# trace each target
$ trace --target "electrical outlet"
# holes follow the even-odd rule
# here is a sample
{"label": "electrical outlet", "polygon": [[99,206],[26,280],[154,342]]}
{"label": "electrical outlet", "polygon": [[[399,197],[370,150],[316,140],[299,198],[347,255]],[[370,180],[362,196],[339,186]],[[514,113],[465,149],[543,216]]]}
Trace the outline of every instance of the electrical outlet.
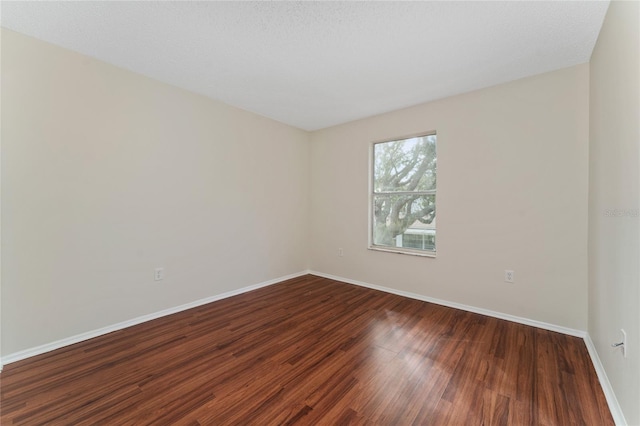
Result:
{"label": "electrical outlet", "polygon": [[163,280],[164,276],[164,268],[160,267],[158,268],[156,268],[154,272],[154,280],[157,281]]}
{"label": "electrical outlet", "polygon": [[508,283],[514,283],[514,271],[512,270],[505,270],[504,273],[504,281]]}
{"label": "electrical outlet", "polygon": [[337,253],[338,256],[341,257],[345,254],[344,253],[343,248],[338,248]]}

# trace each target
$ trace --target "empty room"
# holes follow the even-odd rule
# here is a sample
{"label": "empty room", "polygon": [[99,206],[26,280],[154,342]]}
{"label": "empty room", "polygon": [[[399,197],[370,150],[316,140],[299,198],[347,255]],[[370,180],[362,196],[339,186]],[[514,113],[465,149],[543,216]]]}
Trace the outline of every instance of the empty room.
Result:
{"label": "empty room", "polygon": [[0,213],[0,421],[1,425],[640,425],[640,1],[318,1],[174,1],[0,2]]}

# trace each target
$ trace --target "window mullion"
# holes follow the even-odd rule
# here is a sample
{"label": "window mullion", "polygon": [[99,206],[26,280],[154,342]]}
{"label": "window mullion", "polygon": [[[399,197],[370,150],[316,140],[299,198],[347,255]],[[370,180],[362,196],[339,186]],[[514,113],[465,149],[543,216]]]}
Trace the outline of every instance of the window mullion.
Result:
{"label": "window mullion", "polygon": [[374,191],[373,194],[376,195],[431,195],[436,194],[436,190],[434,189],[432,190],[427,190],[405,191]]}

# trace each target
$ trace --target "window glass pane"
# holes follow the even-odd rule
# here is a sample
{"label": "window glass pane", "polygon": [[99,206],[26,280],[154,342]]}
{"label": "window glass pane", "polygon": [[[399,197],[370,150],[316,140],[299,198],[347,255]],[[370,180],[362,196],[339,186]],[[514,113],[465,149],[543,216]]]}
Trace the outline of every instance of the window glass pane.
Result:
{"label": "window glass pane", "polygon": [[373,244],[378,246],[411,248],[435,251],[435,194],[429,195],[373,195]]}
{"label": "window glass pane", "polygon": [[411,191],[436,190],[436,135],[430,135],[401,140],[374,144],[374,192]]}

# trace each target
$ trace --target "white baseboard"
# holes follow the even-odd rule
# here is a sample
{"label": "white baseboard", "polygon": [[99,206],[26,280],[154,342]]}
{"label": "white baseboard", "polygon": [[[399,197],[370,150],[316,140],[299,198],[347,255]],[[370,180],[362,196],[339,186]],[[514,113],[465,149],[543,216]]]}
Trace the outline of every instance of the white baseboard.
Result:
{"label": "white baseboard", "polygon": [[489,316],[543,329],[577,337],[582,338],[584,341],[593,364],[613,418],[617,426],[626,426],[627,423],[624,416],[593,343],[589,335],[586,331],[578,330],[538,321],[462,304],[429,297],[413,293],[367,283],[360,281],[332,275],[310,270],[309,274],[377,290],[418,300],[434,303],[440,305]]}
{"label": "white baseboard", "polygon": [[481,308],[434,298],[418,294],[372,284],[310,270],[309,274],[377,290],[410,298],[466,311],[480,314],[530,326],[577,337],[584,338],[587,334],[585,331],[573,329],[530,319]]}
{"label": "white baseboard", "polygon": [[98,329],[76,335],[32,348],[20,351],[3,357],[0,361],[0,371],[2,370],[2,366],[34,356],[77,343],[112,332],[186,310],[216,301],[268,286],[290,279],[309,274],[307,270],[302,272],[296,273],[266,281],[253,285],[245,287],[209,297],[185,304],[135,318]]}
{"label": "white baseboard", "polygon": [[627,423],[621,408],[600,359],[595,346],[589,334],[587,334],[584,339],[588,352],[590,356],[606,399],[613,418],[616,425],[621,426],[625,426],[629,423]]}

